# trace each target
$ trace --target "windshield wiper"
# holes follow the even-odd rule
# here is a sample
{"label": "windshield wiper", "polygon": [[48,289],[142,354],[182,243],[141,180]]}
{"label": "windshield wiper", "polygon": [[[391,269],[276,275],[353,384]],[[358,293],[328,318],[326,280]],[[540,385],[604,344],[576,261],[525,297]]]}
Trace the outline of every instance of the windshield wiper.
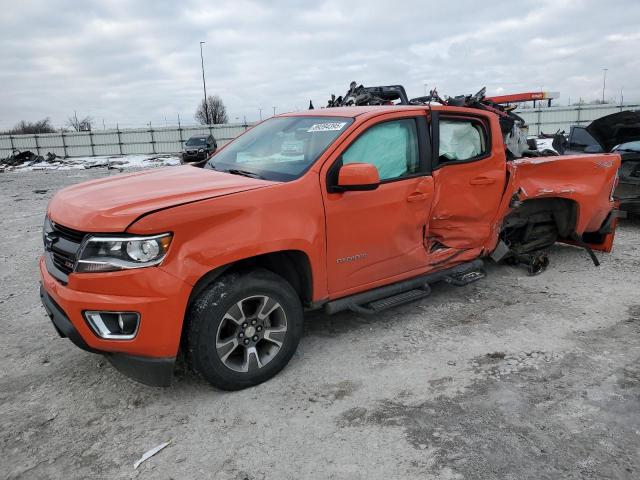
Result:
{"label": "windshield wiper", "polygon": [[239,175],[240,175],[252,178],[263,179],[264,179],[264,177],[254,172],[238,169],[229,169],[225,171],[232,174]]}

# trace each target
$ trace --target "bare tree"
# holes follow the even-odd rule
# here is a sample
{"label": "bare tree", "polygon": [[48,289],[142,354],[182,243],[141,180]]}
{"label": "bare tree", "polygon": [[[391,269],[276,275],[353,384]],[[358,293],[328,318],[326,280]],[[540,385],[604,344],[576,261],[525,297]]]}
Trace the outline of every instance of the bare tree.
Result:
{"label": "bare tree", "polygon": [[86,116],[80,120],[75,111],[74,115],[69,117],[65,125],[66,126],[78,132],[83,131],[91,131],[92,127],[93,120],[90,116]]}
{"label": "bare tree", "polygon": [[44,118],[44,119],[33,122],[22,120],[19,122],[10,130],[6,133],[13,134],[27,134],[50,133],[54,133],[55,130],[51,124],[49,118]]}
{"label": "bare tree", "polygon": [[228,117],[225,106],[222,100],[218,95],[208,96],[206,106],[204,100],[200,101],[194,117],[199,123],[204,125],[213,124],[220,124],[228,122]]}

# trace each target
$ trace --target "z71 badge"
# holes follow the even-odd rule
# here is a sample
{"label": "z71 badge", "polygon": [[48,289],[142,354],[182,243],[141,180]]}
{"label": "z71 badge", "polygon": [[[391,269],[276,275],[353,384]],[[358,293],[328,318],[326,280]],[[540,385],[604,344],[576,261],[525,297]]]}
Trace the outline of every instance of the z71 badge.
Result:
{"label": "z71 badge", "polygon": [[609,168],[613,166],[614,165],[614,161],[612,160],[602,160],[597,162],[596,161],[596,166],[600,168]]}

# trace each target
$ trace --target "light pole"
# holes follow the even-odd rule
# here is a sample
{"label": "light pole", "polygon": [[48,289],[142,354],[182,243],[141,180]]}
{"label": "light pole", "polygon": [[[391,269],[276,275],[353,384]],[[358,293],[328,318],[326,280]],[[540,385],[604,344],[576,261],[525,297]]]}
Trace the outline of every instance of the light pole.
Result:
{"label": "light pole", "polygon": [[262,108],[258,108],[260,117],[260,121],[262,121],[262,110],[263,110]]}
{"label": "light pole", "polygon": [[200,41],[201,60],[202,70],[203,87],[204,93],[204,103],[206,122],[208,126],[210,123],[209,119],[209,115],[207,101],[206,87],[205,76],[204,68],[203,53],[202,45],[206,42]]}
{"label": "light pole", "polygon": [[275,116],[276,112],[276,107],[275,106],[271,108],[273,108],[273,116]]}
{"label": "light pole", "polygon": [[608,70],[607,68],[603,68],[603,80],[602,99],[602,104],[606,103],[605,102],[605,95],[606,79],[606,75]]}

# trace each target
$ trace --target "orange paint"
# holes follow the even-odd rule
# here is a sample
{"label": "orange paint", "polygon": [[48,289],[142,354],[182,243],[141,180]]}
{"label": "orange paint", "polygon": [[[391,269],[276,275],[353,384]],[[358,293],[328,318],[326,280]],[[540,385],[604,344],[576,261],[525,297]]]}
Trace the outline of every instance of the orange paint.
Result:
{"label": "orange paint", "polygon": [[[317,116],[347,116],[356,118],[301,177],[291,182],[268,181],[186,166],[166,168],[96,180],[64,189],[53,198],[47,212],[55,223],[84,232],[125,232],[135,234],[173,233],[173,241],[161,266],[107,273],[70,273],[68,286],[55,281],[40,262],[41,279],[47,291],[64,310],[88,345],[101,351],[116,351],[151,357],[173,357],[177,353],[189,295],[199,279],[216,268],[263,254],[287,250],[302,252],[308,259],[312,275],[312,298],[315,303],[334,299],[490,254],[497,243],[502,219],[509,213],[510,198],[520,190],[521,200],[553,197],[570,199],[578,204],[577,234],[598,229],[614,205],[609,196],[620,161],[619,155],[530,158],[507,162],[497,117],[488,112],[436,105],[431,106],[335,108],[290,114]],[[381,122],[400,118],[416,118],[428,124],[433,113],[478,118],[491,130],[489,152],[484,158],[462,164],[447,165],[397,181],[384,181],[373,191],[328,192],[328,174],[343,152],[366,129]],[[92,332],[81,315],[83,310],[138,310],[143,318],[138,336],[130,341],[101,340]],[[351,173],[340,180],[347,183],[373,182],[370,168],[359,169],[353,164]]]}

